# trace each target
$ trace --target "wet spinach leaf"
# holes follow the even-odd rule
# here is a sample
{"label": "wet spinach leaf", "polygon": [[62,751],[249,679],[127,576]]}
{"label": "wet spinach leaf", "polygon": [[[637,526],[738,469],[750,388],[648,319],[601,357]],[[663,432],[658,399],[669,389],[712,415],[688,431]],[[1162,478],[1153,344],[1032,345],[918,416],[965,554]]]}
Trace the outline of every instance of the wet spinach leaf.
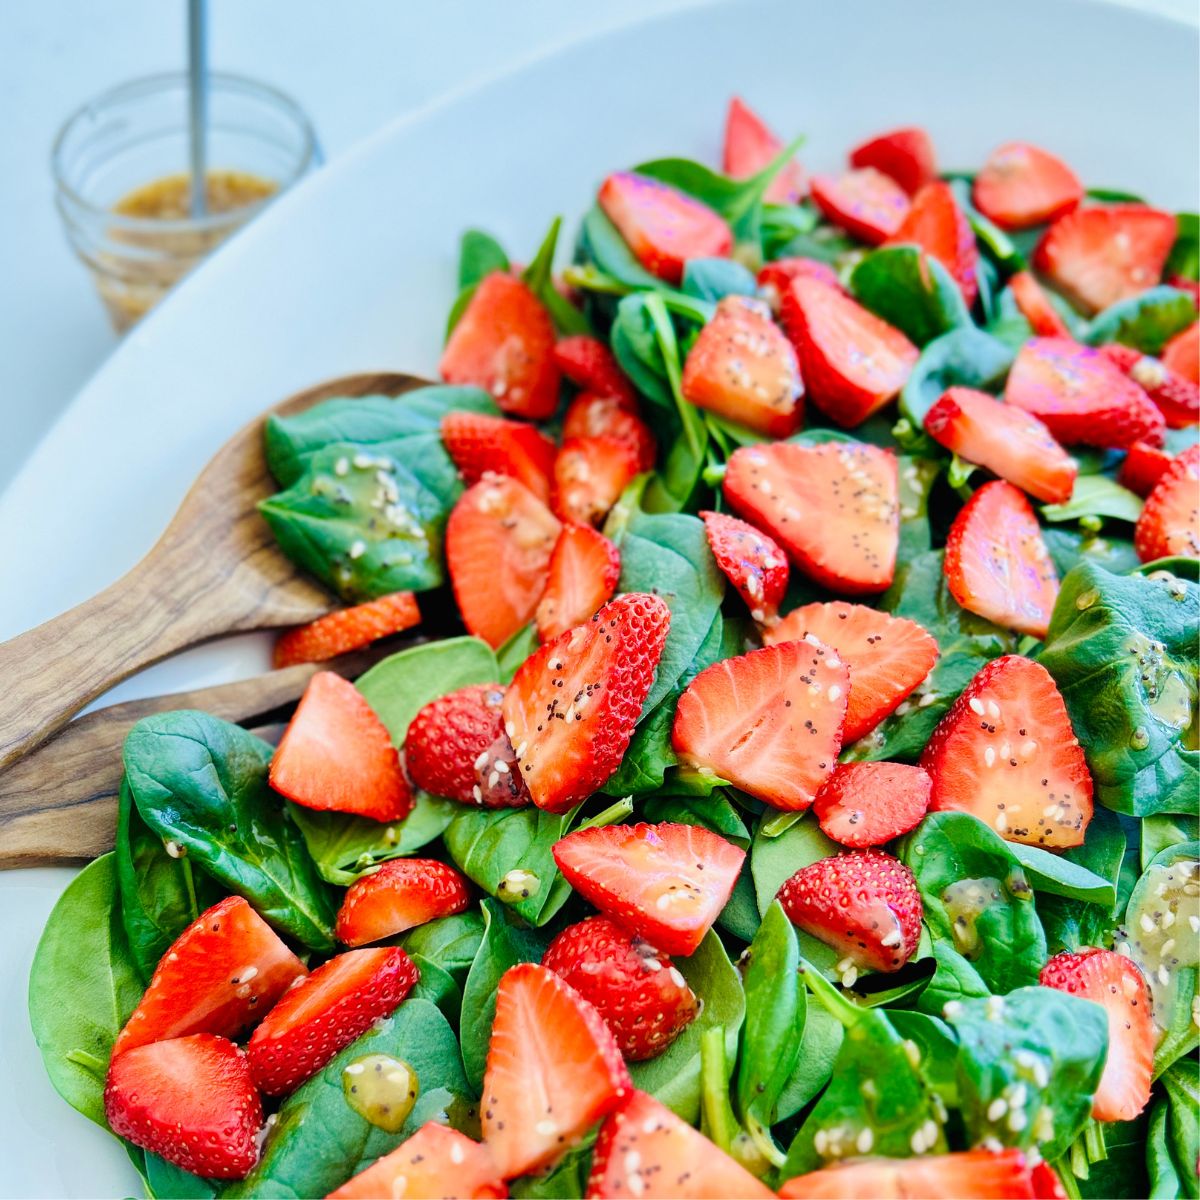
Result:
{"label": "wet spinach leaf", "polygon": [[1097,315],[1088,326],[1086,339],[1089,344],[1098,345],[1110,342],[1119,342],[1151,355],[1158,355],[1170,338],[1190,325],[1197,317],[1196,303],[1187,292],[1167,286],[1157,286],[1114,304]]}
{"label": "wet spinach leaf", "polygon": [[951,386],[966,386],[988,391],[996,389],[1003,383],[1016,352],[996,338],[970,325],[964,325],[933,339],[925,345],[901,393],[899,405],[901,414],[915,430],[923,430],[925,416],[944,391]]}
{"label": "wet spinach leaf", "polygon": [[952,330],[972,327],[970,315],[959,287],[942,263],[916,246],[903,244],[886,246],[870,251],[854,268],[849,277],[850,290],[861,304],[902,332],[920,348]]}

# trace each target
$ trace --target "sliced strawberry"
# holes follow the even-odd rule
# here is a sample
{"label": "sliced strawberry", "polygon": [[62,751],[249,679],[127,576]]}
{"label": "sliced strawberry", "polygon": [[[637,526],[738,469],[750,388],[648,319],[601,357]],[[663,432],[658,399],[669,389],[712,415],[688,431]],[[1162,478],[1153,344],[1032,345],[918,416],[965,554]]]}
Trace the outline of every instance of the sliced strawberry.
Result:
{"label": "sliced strawberry", "polygon": [[557,974],[538,964],[524,963],[508,969],[499,982],[480,1107],[484,1139],[502,1176],[509,1178],[529,1173],[554,1161],[626,1098],[632,1085],[615,1039],[598,1012]]}
{"label": "sliced strawberry", "polygon": [[561,976],[601,1013],[627,1061],[641,1061],[662,1053],[700,1012],[697,998],[672,962],[646,940],[630,934],[604,916],[595,916],[564,929],[550,944],[541,963]]}
{"label": "sliced strawberry", "polygon": [[652,684],[670,624],[670,609],[660,597],[630,592],[605,605],[593,617],[542,646],[521,665],[507,691],[503,707],[507,734],[515,747],[521,773],[536,805],[560,813],[600,789],[620,764]]}
{"label": "sliced strawberry", "polygon": [[419,971],[402,949],[395,947],[349,951],[328,960],[287,992],[258,1026],[246,1048],[254,1083],[267,1095],[287,1095],[380,1019],[391,1015],[419,979]]}
{"label": "sliced strawberry", "polygon": [[793,280],[801,277],[814,278],[839,290],[843,290],[837,273],[832,266],[819,260],[803,257],[786,257],[766,263],[759,271],[756,281],[760,291],[774,313],[779,313],[783,299]]}
{"label": "sliced strawberry", "polygon": [[789,1180],[777,1192],[783,1200],[862,1200],[865,1196],[877,1200],[907,1200],[914,1196],[927,1200],[958,1200],[969,1195],[977,1200],[1032,1200],[1041,1193],[1035,1190],[1032,1171],[1023,1153],[1018,1149],[975,1150],[903,1159],[871,1158],[836,1164]]}
{"label": "sliced strawberry", "polygon": [[881,244],[896,233],[908,212],[909,200],[903,189],[887,175],[871,166],[851,171],[840,177],[820,175],[811,179],[811,193],[814,201],[828,219],[862,241],[872,245]]}
{"label": "sliced strawberry", "polygon": [[1157,284],[1176,236],[1176,223],[1174,215],[1139,204],[1081,208],[1057,219],[1044,234],[1035,251],[1034,266],[1081,309],[1090,314]]}
{"label": "sliced strawberry", "polygon": [[620,367],[613,353],[605,343],[589,335],[573,335],[559,340],[555,347],[554,357],[561,373],[581,391],[619,399],[630,412],[637,416],[638,407],[636,393],[632,384]]}
{"label": "sliced strawberry", "polygon": [[391,1152],[378,1160],[329,1195],[328,1200],[422,1200],[434,1197],[456,1197],[460,1200],[492,1200],[506,1197],[508,1193],[488,1148],[456,1130],[435,1121],[429,1121]]}
{"label": "sliced strawberry", "polygon": [[1147,500],[1135,528],[1134,542],[1139,556],[1144,563],[1168,556],[1200,557],[1200,445],[1193,445],[1178,455],[1164,473]]}
{"label": "sliced strawberry", "polygon": [[225,1038],[203,1033],[132,1048],[112,1058],[104,1090],[105,1115],[113,1133],[195,1175],[216,1179],[240,1179],[247,1174],[258,1158],[257,1136],[263,1120],[262,1106],[243,1051]]}
{"label": "sliced strawberry", "polygon": [[708,770],[768,804],[784,810],[806,810],[824,780],[832,773],[841,744],[849,687],[848,669],[835,653],[814,639],[781,643],[718,662],[696,675],[678,701],[672,732],[673,745],[682,762],[695,768]]}
{"label": "sliced strawberry", "polygon": [[1073,171],[1059,158],[1029,143],[1013,142],[998,147],[989,157],[975,179],[973,190],[974,205],[988,218],[1005,229],[1025,228],[1051,220],[1075,208],[1083,197],[1083,187]]}
{"label": "sliced strawberry", "polygon": [[555,330],[550,315],[529,287],[517,277],[499,271],[486,276],[479,284],[445,345],[438,371],[448,383],[475,385],[487,391],[505,412],[540,420],[553,414],[557,406],[559,374],[554,360]]}
{"label": "sliced strawberry", "polygon": [[1125,448],[1140,439],[1160,443],[1165,422],[1160,412],[1143,390],[1098,351],[1063,338],[1033,338],[1017,354],[1006,385],[1005,399],[1009,404],[1034,414],[1045,424],[1056,439],[1065,444],[1077,443],[1105,448]]}
{"label": "sliced strawberry", "polygon": [[704,326],[688,354],[682,377],[682,394],[693,404],[772,437],[786,437],[800,427],[803,416],[803,388],[796,353],[785,334],[776,326],[764,301],[734,294],[719,301],[715,316]]}
{"label": "sliced strawberry", "polygon": [[723,491],[731,506],[753,524],[771,535],[800,569],[821,584],[846,593],[867,593],[885,590],[893,579],[899,534],[898,469],[894,454],[865,443],[833,443],[805,446],[787,442],[739,448],[729,457]]}
{"label": "sliced strawberry", "polygon": [[933,779],[931,811],[959,810],[972,813],[1006,839],[1057,850],[1082,844],[1092,813],[1092,781],[1061,696],[1051,676],[1039,663],[1013,654],[992,661],[978,673],[938,725],[920,760]]}
{"label": "sliced strawberry", "polygon": [[627,444],[635,452],[638,471],[650,470],[654,466],[657,450],[654,436],[644,422],[630,408],[629,403],[616,396],[581,393],[568,408],[563,422],[562,433],[564,440],[597,437],[610,437]]}
{"label": "sliced strawberry", "polygon": [[1148,497],[1172,461],[1171,455],[1164,449],[1139,441],[1130,446],[1118,474],[1118,482],[1141,497]]}
{"label": "sliced strawberry", "polygon": [[1097,1002],[1106,1010],[1108,1021],[1108,1049],[1100,1082],[1094,1096],[1092,1114],[1097,1121],[1130,1121],[1149,1104],[1158,1032],[1152,1014],[1152,998],[1143,973],[1130,958],[1109,950],[1090,947],[1078,953],[1062,953],[1052,957],[1039,973],[1040,984]]}
{"label": "sliced strawberry", "polygon": [[601,523],[625,488],[639,472],[638,451],[627,442],[610,436],[570,438],[564,442],[555,460],[552,499],[552,507],[556,516],[565,523],[592,525]]}
{"label": "sliced strawberry", "polygon": [[554,860],[571,886],[605,915],[667,954],[689,956],[695,951],[729,899],[746,854],[743,850],[701,826],[666,823],[609,826],[581,829],[567,835],[554,846]]}
{"label": "sliced strawberry", "polygon": [[948,589],[962,607],[997,624],[1041,638],[1045,636],[1059,588],[1059,580],[1034,513],[1023,492],[1005,481],[995,481],[982,486],[956,516],[948,535],[943,566]]}
{"label": "sliced strawberry", "polygon": [[1200,320],[1170,339],[1163,350],[1162,362],[1168,369],[1193,383],[1200,383]]}
{"label": "sliced strawberry", "polygon": [[980,465],[1046,503],[1065,503],[1072,495],[1079,466],[1054,438],[1044,423],[1031,413],[971,388],[954,387],[947,390],[930,409],[925,418],[925,430],[939,443],[969,462]]}
{"label": "sliced strawberry", "polygon": [[301,806],[318,810],[343,812],[387,822],[401,821],[413,807],[411,791],[387,729],[354,685],[333,672],[322,671],[312,676],[272,759],[269,775],[271,787]]}
{"label": "sliced strawberry", "polygon": [[1070,331],[1063,318],[1054,307],[1045,291],[1032,273],[1025,269],[1014,274],[1009,281],[1013,297],[1019,311],[1029,323],[1035,335],[1041,337],[1070,338]]}
{"label": "sliced strawberry", "polygon": [[848,669],[850,690],[843,734],[844,745],[860,739],[900,705],[927,677],[938,657],[938,644],[921,625],[907,619],[895,617],[863,605],[837,601],[807,605],[790,612],[777,626],[764,632],[764,642],[769,645],[812,637],[835,650]]}
{"label": "sliced strawberry", "polygon": [[540,641],[548,642],[587,620],[612,598],[620,575],[620,559],[616,546],[594,528],[582,525],[568,525],[562,530],[551,557],[548,582],[535,614]]}
{"label": "sliced strawberry", "polygon": [[519,807],[530,800],[516,767],[514,754],[505,733],[502,709],[504,687],[496,684],[467,686],[424,705],[409,725],[405,743],[405,762],[412,781],[427,792],[463,803],[490,807]]}
{"label": "sliced strawberry", "polygon": [[[891,972],[900,969],[915,953],[920,935],[923,905],[912,871],[893,856],[874,849],[829,856],[797,871],[781,887],[777,896],[790,921],[835,949],[851,962],[850,970],[863,969]],[[851,987],[855,975],[843,970],[843,984]]]}
{"label": "sliced strawberry", "polygon": [[599,190],[598,203],[644,268],[668,283],[677,284],[681,281],[685,263],[692,258],[728,256],[733,246],[732,232],[724,219],[708,206],[679,190],[652,178],[628,172],[617,172],[608,177]]}
{"label": "sliced strawberry", "polygon": [[471,900],[468,882],[455,868],[433,859],[401,858],[385,862],[375,871],[358,879],[347,891],[337,916],[336,933],[340,941],[354,947],[381,940],[436,919],[465,911]]}
{"label": "sliced strawberry", "polygon": [[[784,145],[765,124],[739,97],[735,96],[730,101],[726,119],[722,162],[724,173],[735,179],[747,178],[766,168],[784,149]],[[803,196],[805,183],[803,169],[794,159],[778,173],[763,195],[768,203],[797,204]]]}
{"label": "sliced strawberry", "polygon": [[562,525],[534,493],[515,480],[500,476],[488,476],[467,490],[455,505],[448,520],[445,540],[448,571],[463,622],[468,631],[496,648],[531,620],[546,583],[550,557]]}
{"label": "sliced strawberry", "polygon": [[787,590],[789,571],[786,555],[774,540],[751,525],[729,515],[706,511],[701,513],[710,547],[720,569],[739,592],[757,622],[772,626],[778,619],[778,608]]}
{"label": "sliced strawberry", "polygon": [[881,134],[858,145],[849,154],[850,165],[855,168],[873,168],[890,177],[910,195],[914,195],[922,188],[934,181],[937,175],[934,148],[928,133],[920,127],[904,127]]}
{"label": "sliced strawberry", "polygon": [[838,766],[816,795],[813,807],[823,833],[851,849],[879,846],[913,829],[925,814],[930,801],[931,781],[927,772],[918,767],[889,762],[857,762]]}
{"label": "sliced strawberry", "polygon": [[363,604],[336,611],[309,624],[285,632],[276,641],[273,658],[275,668],[279,669],[300,663],[323,662],[367,645],[376,640],[401,632],[418,624],[421,618],[416,598],[412,592],[398,592]]}
{"label": "sliced strawberry", "polygon": [[1186,428],[1200,423],[1200,386],[1173,371],[1160,360],[1146,355],[1131,347],[1115,343],[1100,346],[1100,352],[1143,389],[1160,410],[1168,428]]}
{"label": "sliced strawberry", "polygon": [[977,274],[978,253],[974,234],[949,185],[941,180],[925,184],[915,195],[908,214],[889,242],[915,244],[943,264],[958,284],[969,308],[974,302],[978,291]]}
{"label": "sliced strawberry", "polygon": [[629,1197],[667,1198],[738,1197],[747,1200],[769,1200],[775,1194],[711,1141],[648,1094],[635,1090],[627,1103],[606,1118],[598,1134],[585,1196],[593,1200]]}
{"label": "sliced strawberry", "polygon": [[548,502],[551,476],[556,448],[552,441],[532,425],[479,413],[453,410],[441,419],[441,439],[467,485],[475,484],[488,472],[516,478],[544,503]]}
{"label": "sliced strawberry", "polygon": [[161,960],[141,1000],[114,1043],[114,1056],[140,1045],[202,1032],[235,1038],[256,1022],[296,980],[306,975],[306,968],[242,897],[229,897],[204,912],[182,932]]}
{"label": "sliced strawberry", "polygon": [[900,393],[920,353],[903,334],[836,288],[813,278],[796,278],[782,301],[782,321],[796,349],[807,394],[820,410],[843,427],[855,427]]}

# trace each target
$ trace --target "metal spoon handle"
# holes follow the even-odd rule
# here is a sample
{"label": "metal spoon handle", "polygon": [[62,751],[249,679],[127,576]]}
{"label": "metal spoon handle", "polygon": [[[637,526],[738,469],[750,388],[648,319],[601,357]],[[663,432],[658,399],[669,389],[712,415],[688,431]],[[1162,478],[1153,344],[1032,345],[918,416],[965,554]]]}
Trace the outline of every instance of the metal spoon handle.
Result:
{"label": "metal spoon handle", "polygon": [[207,58],[207,0],[188,0],[189,125],[190,145],[190,208],[193,218],[206,215],[207,205],[206,189],[207,179],[208,65]]}

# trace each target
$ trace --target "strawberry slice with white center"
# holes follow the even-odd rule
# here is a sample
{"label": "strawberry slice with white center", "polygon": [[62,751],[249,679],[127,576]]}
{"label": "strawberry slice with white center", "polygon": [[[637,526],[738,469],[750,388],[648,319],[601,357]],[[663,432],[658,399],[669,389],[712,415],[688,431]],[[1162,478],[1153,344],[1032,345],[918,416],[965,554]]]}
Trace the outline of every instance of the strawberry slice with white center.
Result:
{"label": "strawberry slice with white center", "polygon": [[569,437],[563,444],[555,460],[551,508],[562,522],[595,525],[602,522],[625,488],[639,471],[639,451],[627,441],[611,436]]}
{"label": "strawberry slice with white center", "polygon": [[1079,466],[1055,439],[1044,423],[1031,413],[971,388],[951,387],[937,400],[926,415],[924,428],[938,442],[967,461],[984,467],[1045,503],[1064,503],[1071,498]]}
{"label": "strawberry slice with white center", "polygon": [[582,392],[618,399],[627,410],[635,416],[638,412],[637,396],[632,384],[620,367],[613,353],[605,343],[589,335],[572,335],[559,340],[555,347],[554,358],[562,374]]}
{"label": "strawberry slice with white center", "polygon": [[1075,208],[1083,197],[1083,187],[1076,175],[1063,161],[1047,151],[1028,143],[1012,142],[998,147],[989,157],[976,177],[973,188],[974,205],[988,218],[1005,229],[1019,229],[1049,221]]}
{"label": "strawberry slice with white center", "polygon": [[1130,1121],[1149,1104],[1154,1067],[1154,1055],[1159,1035],[1152,1016],[1152,998],[1143,973],[1129,957],[1109,950],[1091,947],[1076,953],[1061,953],[1050,959],[1040,972],[1039,984],[1096,1002],[1105,1009],[1108,1019],[1109,1043],[1102,1075],[1094,1096],[1092,1114],[1098,1121]]}
{"label": "strawberry slice with white center", "polygon": [[1139,441],[1130,446],[1118,473],[1118,483],[1146,499],[1151,493],[1172,462],[1172,456],[1164,449]]}
{"label": "strawberry slice with white center", "polygon": [[610,437],[625,443],[636,453],[638,471],[653,469],[657,451],[654,436],[644,422],[631,409],[628,402],[617,396],[581,393],[568,408],[563,421],[562,434],[564,441],[579,438]]}
{"label": "strawberry slice with white center", "polygon": [[1115,343],[1101,346],[1099,351],[1146,392],[1161,411],[1168,427],[1175,429],[1192,427],[1200,421],[1200,386],[1170,369],[1164,362],[1130,347]]}
{"label": "strawberry slice with white center", "polygon": [[497,648],[532,619],[546,582],[551,554],[561,528],[558,518],[531,492],[515,479],[489,475],[466,491],[455,505],[448,520],[445,539],[447,564],[457,605],[467,630]]}
{"label": "strawberry slice with white center", "polygon": [[699,514],[704,521],[707,538],[717,564],[745,601],[755,621],[769,626],[778,620],[778,607],[783,600],[788,586],[789,570],[786,555],[775,541],[748,523],[725,514],[706,511]]}
{"label": "strawberry slice with white center", "polygon": [[884,591],[893,580],[899,537],[898,472],[895,454],[866,443],[830,443],[808,446],[787,442],[739,448],[729,457],[724,483],[725,498],[740,515],[778,541],[791,559],[807,576],[834,590],[854,594]]}
{"label": "strawberry slice with white center", "polygon": [[326,661],[412,627],[421,621],[417,599],[412,592],[398,592],[369,602],[333,612],[306,625],[285,632],[277,639],[273,656],[273,667],[280,669],[300,663]]}
{"label": "strawberry slice with white center", "polygon": [[552,441],[532,425],[486,414],[453,410],[442,418],[440,429],[443,442],[466,484],[475,484],[488,472],[512,477],[520,481],[544,503],[549,499],[550,481],[556,449]]}
{"label": "strawberry slice with white center", "polygon": [[1056,684],[1044,667],[1024,657],[1010,655],[993,660],[978,673],[938,725],[919,761],[933,779],[930,811],[956,810],[970,812],[1006,839],[1056,850],[1081,845],[1093,810],[1091,777]]}
{"label": "strawberry slice with white center", "polygon": [[1163,350],[1162,359],[1163,364],[1174,373],[1194,383],[1200,384],[1200,320],[1170,339]]}
{"label": "strawberry slice with white center", "polygon": [[1015,273],[1008,282],[1017,308],[1029,323],[1035,336],[1070,338],[1070,331],[1065,321],[1055,308],[1045,291],[1032,273],[1026,270]]}
{"label": "strawberry slice with white center", "polygon": [[1139,556],[1144,563],[1168,556],[1200,557],[1200,445],[1193,445],[1176,457],[1164,472],[1146,502],[1135,528],[1134,542]]}
{"label": "strawberry slice with white center", "polygon": [[795,279],[802,277],[814,278],[844,292],[837,273],[828,263],[801,256],[780,258],[765,264],[759,271],[756,280],[759,289],[775,314],[779,313],[784,296]]}
{"label": "strawberry slice with white center", "polygon": [[1045,637],[1059,588],[1058,577],[1035,515],[1024,493],[1005,481],[995,481],[980,488],[957,515],[948,534],[943,565],[946,582],[956,601],[964,608],[999,625],[1041,638]]}
{"label": "strawberry slice with white center", "polygon": [[586,1196],[600,1200],[635,1197],[674,1198],[714,1198],[737,1197],[747,1200],[769,1200],[775,1194],[726,1153],[654,1098],[641,1091],[634,1091],[629,1100],[603,1122],[596,1142]]}
{"label": "strawberry slice with white center", "polygon": [[895,244],[915,244],[942,263],[958,284],[968,307],[973,304],[978,291],[977,272],[978,252],[974,233],[949,184],[935,180],[923,186],[913,198],[909,212],[889,242]]}
{"label": "strawberry slice with white center", "polygon": [[716,663],[696,675],[678,701],[672,732],[672,743],[683,764],[712,772],[766,803],[785,810],[802,811],[810,805],[819,787],[832,772],[840,749],[850,683],[847,668],[835,652],[813,639],[774,645]]}
{"label": "strawberry slice with white center", "polygon": [[1056,1193],[1038,1190],[1031,1168],[1023,1152],[1016,1149],[991,1150],[982,1149],[904,1159],[872,1158],[835,1164],[786,1181],[777,1193],[781,1200],[883,1200],[910,1200],[913,1196],[928,1200],[960,1200],[968,1195],[976,1200],[1031,1200]]}
{"label": "strawberry slice with white center", "polygon": [[769,645],[813,637],[834,650],[847,666],[850,690],[843,735],[844,745],[860,739],[900,705],[926,678],[937,660],[939,646],[920,624],[861,605],[837,601],[807,605],[790,612],[777,626],[764,632],[764,642]]}
{"label": "strawberry slice with white center", "polygon": [[608,917],[669,955],[689,956],[695,951],[728,901],[746,854],[743,850],[701,826],[667,823],[641,824],[579,829],[557,842],[553,850],[556,865],[573,888]]}
{"label": "strawberry slice with white center", "polygon": [[[766,168],[784,150],[784,144],[740,98],[735,96],[730,101],[726,119],[722,160],[724,173],[735,179],[745,179]],[[777,204],[797,204],[803,196],[805,187],[804,173],[799,163],[793,160],[785,165],[774,178],[764,194],[765,202]]]}
{"label": "strawberry slice with white center", "polygon": [[850,165],[855,168],[874,168],[890,177],[910,195],[916,194],[921,188],[935,180],[937,172],[934,147],[928,133],[920,127],[903,127],[876,136],[852,149],[849,155]]}
{"label": "strawberry slice with white center", "polygon": [[910,201],[904,190],[889,176],[871,166],[853,170],[839,177],[823,175],[814,176],[811,182],[811,193],[814,201],[828,219],[862,241],[872,245],[879,245],[896,233],[908,212]]}
{"label": "strawberry slice with white center", "polygon": [[436,919],[462,912],[471,904],[467,879],[453,867],[434,859],[402,858],[385,862],[375,871],[358,879],[347,891],[337,916],[336,931],[339,940],[350,946],[359,946],[389,937]]}
{"label": "strawberry slice with white center", "polygon": [[817,793],[813,807],[823,833],[851,849],[879,846],[915,828],[928,809],[931,791],[931,781],[928,773],[919,767],[889,762],[858,762],[840,765]]}
{"label": "strawberry slice with white center", "polygon": [[483,1137],[500,1174],[506,1178],[527,1174],[553,1162],[626,1098],[632,1085],[614,1037],[596,1010],[552,970],[527,962],[511,968],[500,978],[480,1106]]}
{"label": "strawberry slice with white center", "polygon": [[620,764],[655,676],[670,624],[670,609],[660,597],[642,593],[628,593],[607,604],[592,617],[543,645],[519,667],[507,691],[503,706],[506,731],[514,747],[521,774],[537,807],[562,813],[603,786]]}
{"label": "strawberry slice with white center", "polygon": [[613,596],[620,574],[620,559],[616,546],[591,526],[569,525],[562,530],[551,557],[547,586],[535,612],[540,641],[549,642],[592,616]]}
{"label": "strawberry slice with white center", "polygon": [[204,912],[182,932],[160,961],[141,1000],[114,1043],[114,1056],[140,1045],[202,1032],[235,1038],[261,1018],[290,986],[306,974],[306,968],[242,897],[229,897]]}
{"label": "strawberry slice with white center", "polygon": [[332,671],[313,675],[271,761],[269,776],[271,787],[297,804],[316,810],[341,812],[390,822],[402,820],[413,807],[412,795],[387,729],[355,686]]}

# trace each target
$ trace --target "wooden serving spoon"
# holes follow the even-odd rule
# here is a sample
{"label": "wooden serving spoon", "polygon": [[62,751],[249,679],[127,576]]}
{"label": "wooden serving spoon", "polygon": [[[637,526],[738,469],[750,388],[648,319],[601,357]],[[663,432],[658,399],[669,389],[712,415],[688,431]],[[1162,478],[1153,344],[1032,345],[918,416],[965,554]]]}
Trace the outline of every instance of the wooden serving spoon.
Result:
{"label": "wooden serving spoon", "polygon": [[[233,633],[307,623],[339,605],[333,595],[300,573],[278,549],[269,528],[256,509],[257,502],[277,490],[267,468],[263,448],[264,414],[241,430],[219,450],[194,483],[160,540],[132,570],[92,599],[0,646],[0,771],[51,736],[89,702],[134,673],[188,646]],[[328,398],[381,394],[396,396],[428,382],[405,374],[378,373],[341,377],[293,396],[269,411],[290,416]]]}

